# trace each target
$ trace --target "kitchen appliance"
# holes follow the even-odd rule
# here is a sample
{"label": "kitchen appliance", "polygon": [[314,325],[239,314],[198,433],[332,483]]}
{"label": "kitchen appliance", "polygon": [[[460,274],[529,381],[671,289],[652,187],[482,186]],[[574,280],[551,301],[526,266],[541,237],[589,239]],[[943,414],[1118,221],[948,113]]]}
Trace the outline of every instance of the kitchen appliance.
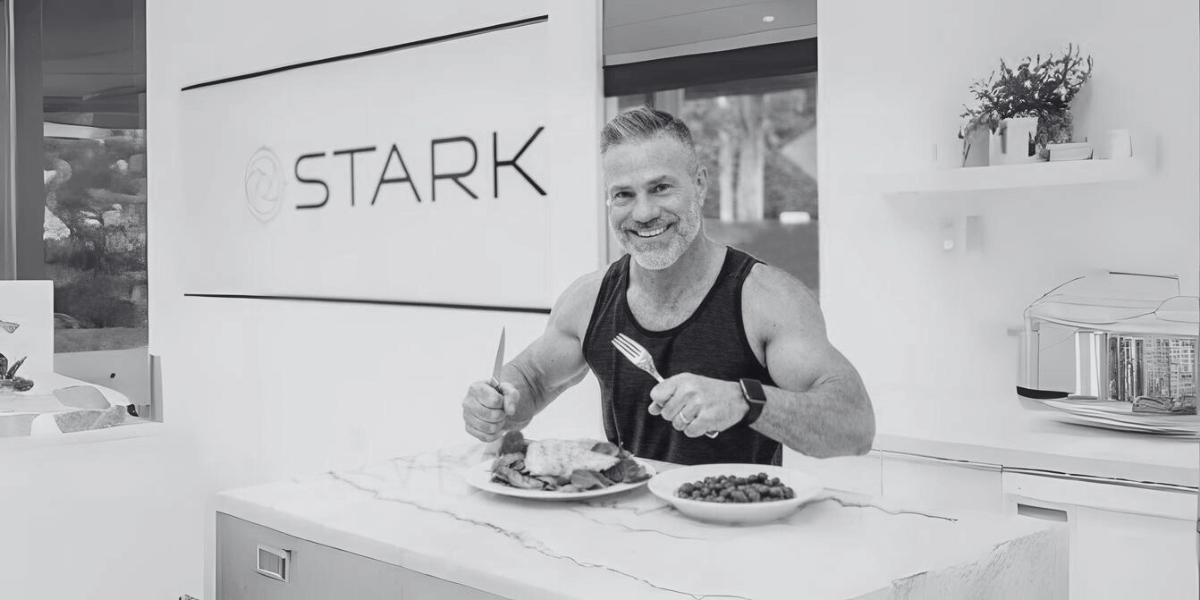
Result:
{"label": "kitchen appliance", "polygon": [[1200,297],[1181,295],[1178,277],[1108,272],[1078,277],[1049,291],[1025,309],[1017,390],[1020,396],[1037,399],[1070,398],[1131,402],[1141,396],[1178,399],[1196,396],[1196,346],[1200,333]]}

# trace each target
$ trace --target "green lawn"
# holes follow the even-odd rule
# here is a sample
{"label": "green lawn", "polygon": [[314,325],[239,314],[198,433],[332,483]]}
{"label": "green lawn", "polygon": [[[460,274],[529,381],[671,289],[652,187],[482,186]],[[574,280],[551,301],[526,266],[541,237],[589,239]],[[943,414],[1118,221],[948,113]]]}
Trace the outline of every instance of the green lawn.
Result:
{"label": "green lawn", "polygon": [[55,329],[55,353],[126,349],[148,346],[148,326],[139,328],[62,329]]}

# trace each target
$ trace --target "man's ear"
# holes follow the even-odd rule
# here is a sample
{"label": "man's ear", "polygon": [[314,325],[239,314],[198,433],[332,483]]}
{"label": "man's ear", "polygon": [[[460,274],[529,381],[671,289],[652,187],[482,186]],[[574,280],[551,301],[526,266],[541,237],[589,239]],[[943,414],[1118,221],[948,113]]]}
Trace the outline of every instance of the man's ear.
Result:
{"label": "man's ear", "polygon": [[701,206],[703,206],[706,200],[708,184],[707,168],[702,165],[697,168],[695,179],[695,183],[699,196]]}

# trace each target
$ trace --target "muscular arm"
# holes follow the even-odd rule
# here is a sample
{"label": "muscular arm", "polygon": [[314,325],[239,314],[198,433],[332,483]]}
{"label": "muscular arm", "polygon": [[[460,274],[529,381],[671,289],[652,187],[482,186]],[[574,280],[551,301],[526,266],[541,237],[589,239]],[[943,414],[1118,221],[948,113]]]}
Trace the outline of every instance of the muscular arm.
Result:
{"label": "muscular arm", "polygon": [[588,370],[582,351],[582,340],[598,293],[603,271],[585,276],[574,282],[560,297],[552,310],[547,328],[540,337],[503,367],[501,380],[513,384],[519,393],[516,411],[509,421],[508,428],[519,429],[525,427],[535,415],[539,413],[563,392],[583,379]]}
{"label": "muscular arm", "polygon": [[744,318],[752,345],[758,341],[766,365],[777,387],[764,386],[768,401],[760,417],[751,427],[801,453],[816,457],[866,454],[871,449],[875,432],[874,414],[869,396],[856,369],[828,340],[823,316],[816,300],[803,284],[777,269],[759,264],[747,279],[743,293]]}

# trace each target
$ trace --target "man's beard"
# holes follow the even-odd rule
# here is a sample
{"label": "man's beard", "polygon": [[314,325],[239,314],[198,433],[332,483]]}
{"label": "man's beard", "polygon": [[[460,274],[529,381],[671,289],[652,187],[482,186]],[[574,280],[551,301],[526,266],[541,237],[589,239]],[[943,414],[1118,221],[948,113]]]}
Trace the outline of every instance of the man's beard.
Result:
{"label": "man's beard", "polygon": [[[675,229],[667,242],[643,242],[631,231],[614,228],[614,236],[620,246],[643,268],[650,270],[662,270],[671,266],[683,255],[699,233],[702,216],[699,203],[692,203],[687,212],[683,214],[679,220],[671,224]],[[655,227],[641,229],[651,229]]]}

